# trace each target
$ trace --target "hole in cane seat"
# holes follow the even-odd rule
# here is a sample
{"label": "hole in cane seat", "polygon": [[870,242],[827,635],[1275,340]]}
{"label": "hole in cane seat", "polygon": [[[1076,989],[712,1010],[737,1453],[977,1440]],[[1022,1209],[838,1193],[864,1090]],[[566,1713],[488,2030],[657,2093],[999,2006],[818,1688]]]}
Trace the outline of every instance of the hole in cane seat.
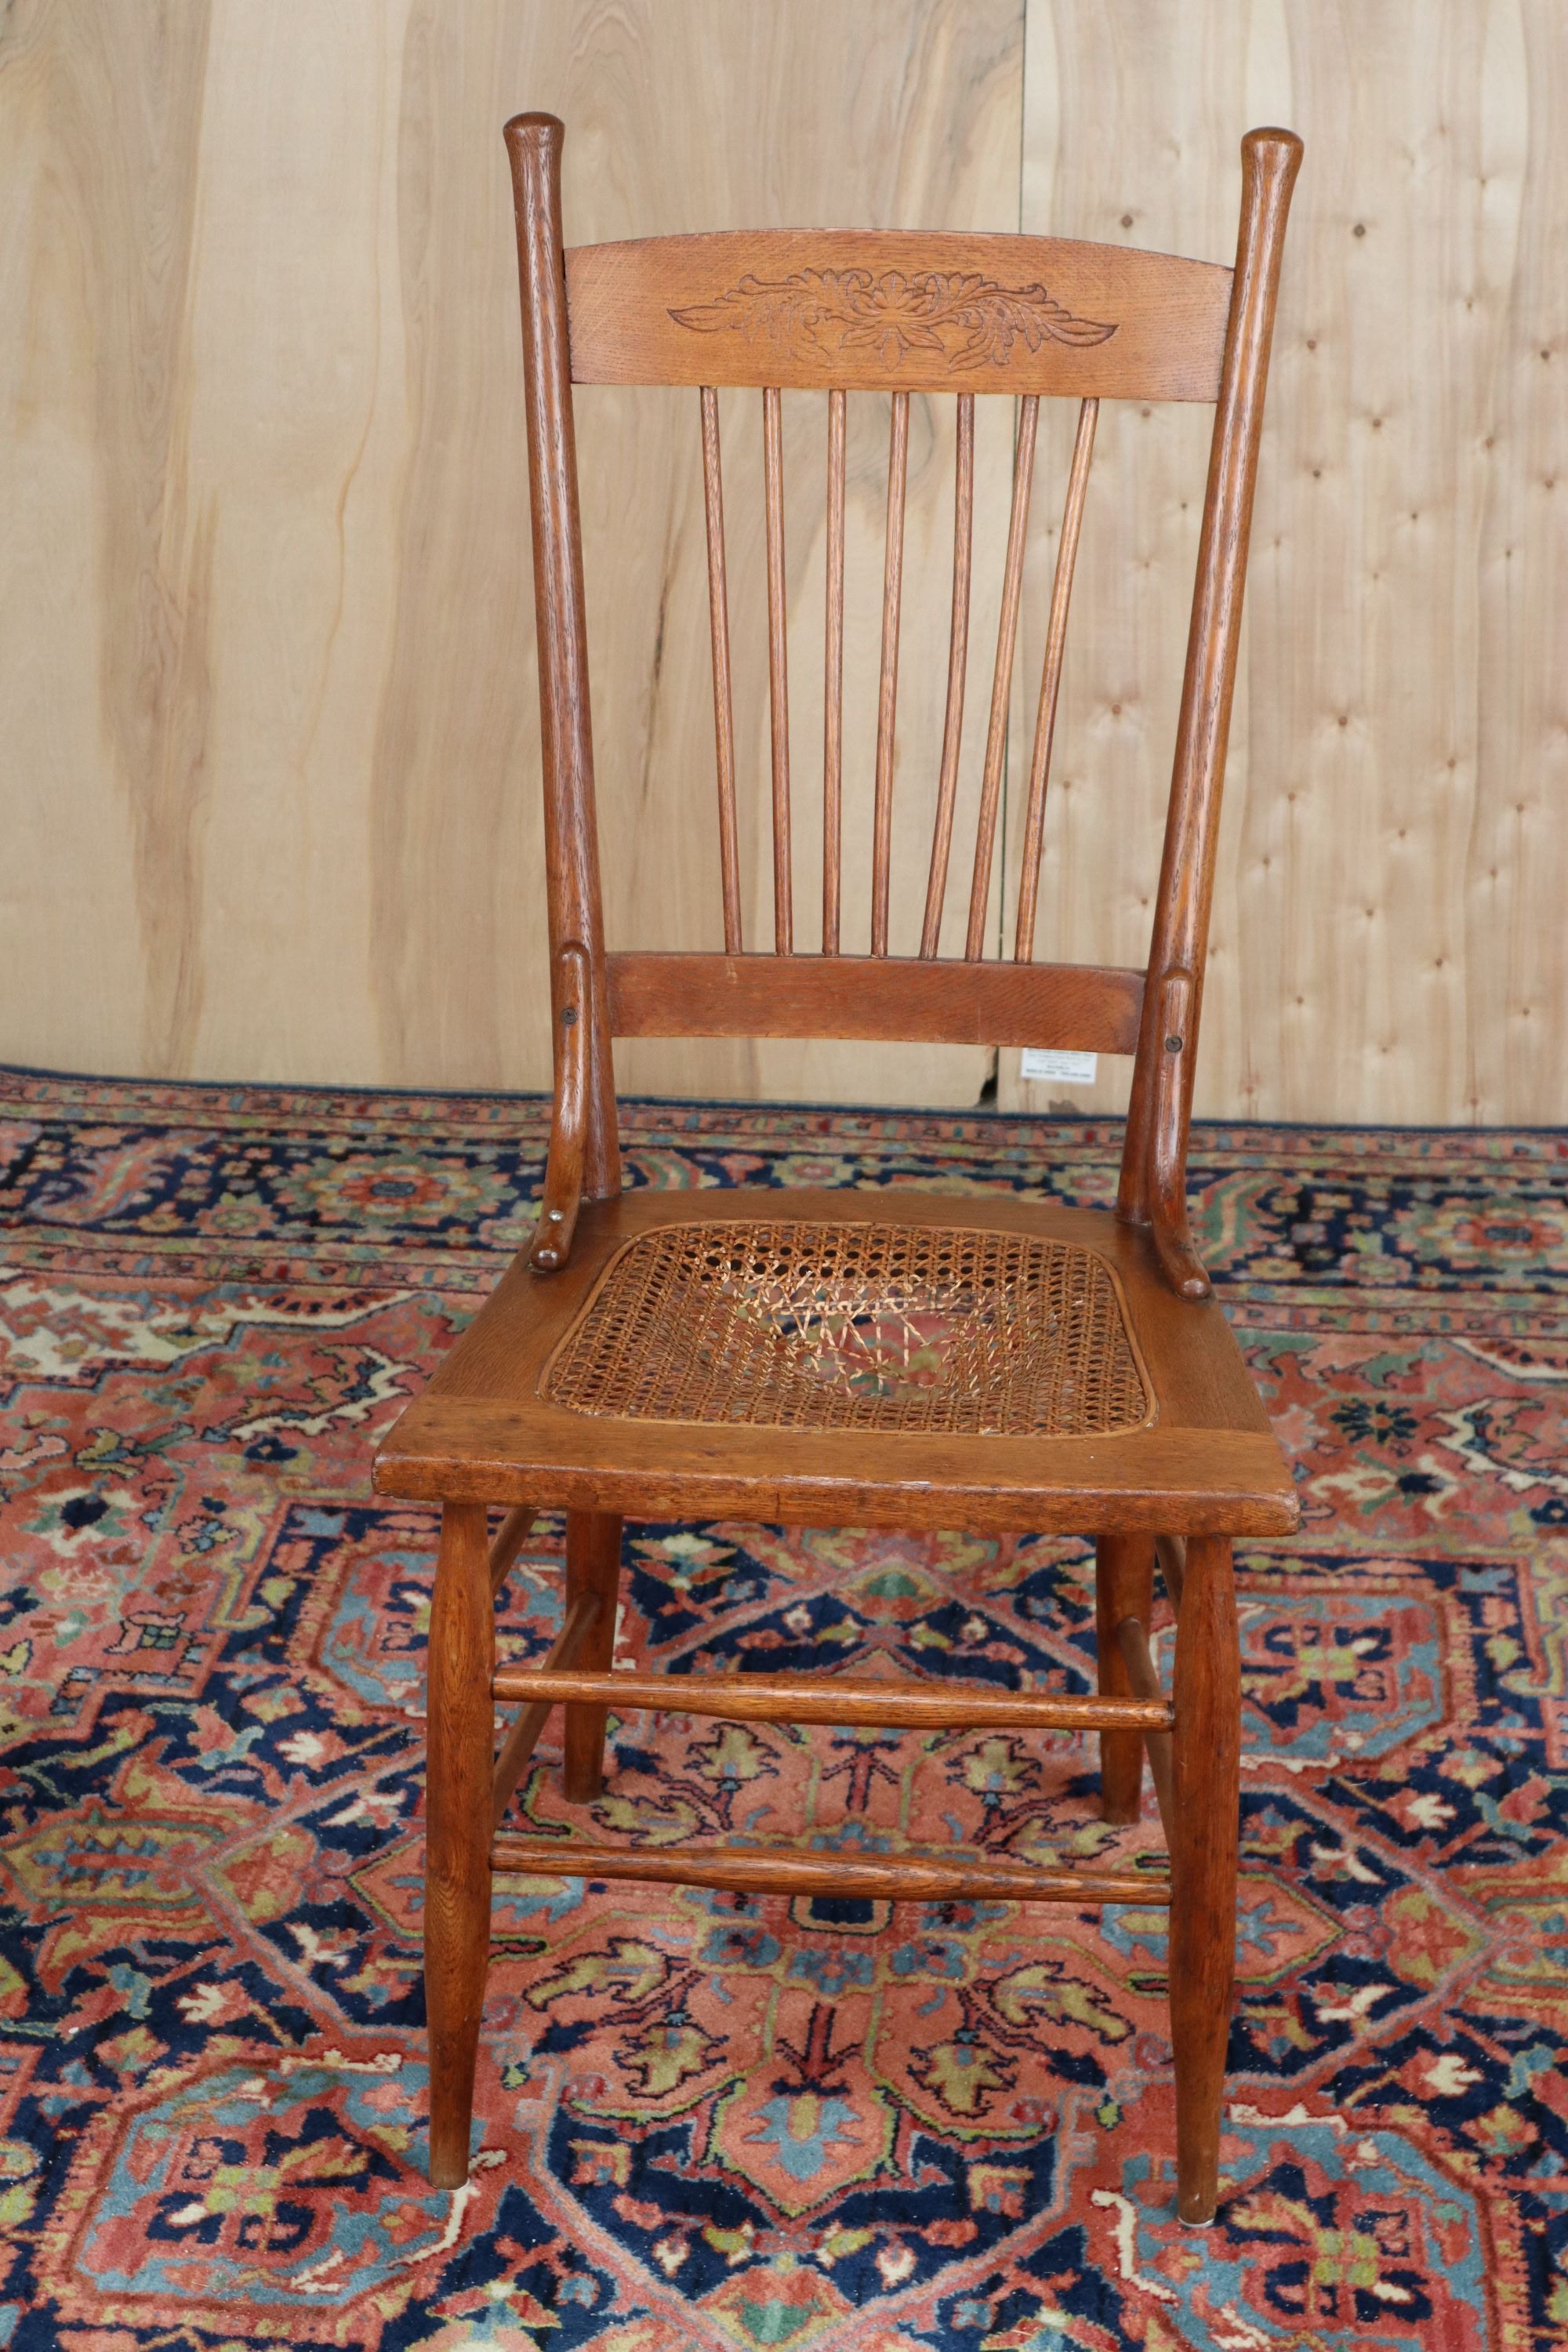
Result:
{"label": "hole in cane seat", "polygon": [[1025,1233],[882,1223],[731,1223],[673,1224],[636,1237],[617,1253],[545,1371],[542,1393],[555,1404],[587,1415],[649,1421],[805,1429],[1052,1436],[1107,1435],[1141,1426],[1151,1407],[1113,1274],[1093,1250]]}

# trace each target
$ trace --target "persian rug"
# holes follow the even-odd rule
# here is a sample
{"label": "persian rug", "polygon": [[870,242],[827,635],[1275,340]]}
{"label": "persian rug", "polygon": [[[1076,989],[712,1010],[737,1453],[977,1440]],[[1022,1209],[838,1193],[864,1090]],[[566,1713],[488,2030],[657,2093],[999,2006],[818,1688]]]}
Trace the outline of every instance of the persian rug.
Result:
{"label": "persian rug", "polygon": [[[742,1898],[538,1880],[500,1889],[470,2184],[450,2196],[426,2186],[420,1931],[422,1675],[435,1517],[369,1493],[370,1451],[526,1234],[546,1123],[539,1102],[144,1085],[13,1075],[0,1082],[4,1366],[0,1796],[0,2343],[15,2352],[247,2352],[265,2347],[844,2352],[1537,2351],[1568,2341],[1568,1142],[1553,1136],[1207,1128],[1195,1139],[1192,1191],[1200,1239],[1301,1486],[1300,1539],[1239,1554],[1246,1695],[1243,1865],[1220,2221],[1205,2233],[1175,2223],[1163,1914]],[[619,1655],[669,1669],[888,1661],[929,1675],[1092,1682],[1089,1549],[1080,1541],[627,1523]],[[1082,1859],[1139,1853],[1157,1833],[1098,1822],[1094,1754],[1081,1738],[811,1733],[629,1715],[616,1727],[600,1828],[657,1840],[765,1834],[794,1818],[821,1844],[873,1850],[936,1834]],[[625,1122],[630,1182],[998,1187],[1106,1204],[1120,1137],[1113,1122],[635,1104]],[[546,1522],[525,1553],[500,1618],[508,1656],[542,1654],[561,1618],[561,1524]],[[568,1822],[548,1747],[516,1802],[543,1832]]]}

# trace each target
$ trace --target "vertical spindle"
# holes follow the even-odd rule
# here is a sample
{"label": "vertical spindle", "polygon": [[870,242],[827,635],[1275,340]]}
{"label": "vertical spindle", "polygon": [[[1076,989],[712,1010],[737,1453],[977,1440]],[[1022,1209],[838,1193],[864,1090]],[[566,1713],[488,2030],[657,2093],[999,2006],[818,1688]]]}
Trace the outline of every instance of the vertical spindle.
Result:
{"label": "vertical spindle", "polygon": [[909,394],[899,391],[892,395],[886,533],[883,616],[875,782],[871,952],[882,957],[888,953],[892,804],[902,562],[907,480]]}
{"label": "vertical spindle", "polygon": [[781,393],[776,386],[763,389],[763,399],[772,774],[775,953],[793,953],[793,896],[791,859],[786,626],[786,586],[784,549]]}
{"label": "vertical spindle", "polygon": [[1098,398],[1089,398],[1081,405],[1058,543],[1033,745],[1019,887],[1019,900],[1015,953],[1017,961],[1029,961],[1033,956],[1046,799],[1068,616],[1099,409]]}
{"label": "vertical spindle", "polygon": [[1031,394],[1022,399],[1015,460],[1015,478],[987,740],[984,770],[965,953],[967,961],[983,956],[986,909],[1000,800],[1012,670],[1016,646],[1024,556],[1037,425],[1038,396]]}
{"label": "vertical spindle", "polygon": [[842,740],[847,396],[842,389],[829,393],[824,777],[823,953],[836,956],[839,948],[841,876]]}
{"label": "vertical spindle", "polygon": [[931,959],[937,954],[947,878],[961,748],[965,685],[973,542],[973,485],[974,434],[974,395],[966,392],[958,395],[954,507],[954,542],[952,614],[946,707],[936,814],[921,949],[921,958]]}
{"label": "vertical spindle", "polygon": [[736,956],[742,950],[733,729],[719,418],[716,389],[704,387],[700,393],[710,627],[725,952]]}

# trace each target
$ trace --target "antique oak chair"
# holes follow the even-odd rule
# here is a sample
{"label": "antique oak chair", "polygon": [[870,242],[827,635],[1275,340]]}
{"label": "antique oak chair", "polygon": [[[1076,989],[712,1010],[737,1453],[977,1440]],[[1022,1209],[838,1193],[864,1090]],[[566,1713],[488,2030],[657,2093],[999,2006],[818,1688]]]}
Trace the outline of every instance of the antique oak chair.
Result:
{"label": "antique oak chair", "polygon": [[[1236,268],[1133,250],[1008,235],[778,232],[680,236],[563,250],[560,205],[561,122],[526,114],[509,123],[521,282],[542,734],[555,1097],[542,1208],[533,1240],[378,1454],[378,1489],[443,1506],[429,1653],[426,1979],[431,2054],[431,2180],[465,2179],[494,1871],[800,1894],[1067,1903],[1167,1901],[1180,2216],[1212,2219],[1233,1975],[1240,1682],[1231,1539],[1287,1534],[1298,1522],[1291,1479],[1188,1234],[1184,1173],[1228,718],[1278,272],[1300,142],[1278,129],[1247,135]],[[1116,1213],[1082,1213],[1006,1194],[621,1191],[610,1039],[698,1034],[1026,1043],[1131,1055],[1134,1067]],[[1148,1752],[1171,1869],[1058,1868],[948,1848],[872,1859],[796,1848],[626,1848],[505,1832],[501,1818],[552,1707],[563,1704],[566,1796],[598,1795],[608,1707],[800,1724],[1099,1731],[1104,1818],[1136,1820]],[[913,1679],[610,1673],[623,1516],[1095,1536],[1099,1696]],[[712,644],[724,953],[608,953],[602,931],[572,383],[700,386]],[[1206,400],[1216,408],[1165,836],[1146,970],[1088,969],[1033,960],[1046,782],[1076,544],[1100,398]],[[951,669],[921,956],[888,954],[895,706],[910,397],[955,394],[958,422]],[[819,953],[793,942],[780,387],[826,391],[827,583],[823,940]],[[771,953],[742,940],[717,386],[761,388],[765,475],[774,919]],[[847,951],[838,934],[847,402],[851,392],[892,394],[869,955]],[[983,958],[1039,400],[1052,394],[1080,400],[1030,761],[1014,959]],[[1013,496],[964,955],[938,956],[962,727],[971,563],[974,396],[988,392],[1019,401]],[[495,1668],[493,1601],[540,1507],[567,1513],[565,1622],[542,1669]],[[1173,1696],[1163,1698],[1147,1636],[1157,1554],[1177,1616]],[[943,1359],[935,1381],[899,1378],[898,1334],[916,1327]],[[496,1758],[495,1701],[521,1707]],[[491,1543],[487,1506],[511,1507]]]}

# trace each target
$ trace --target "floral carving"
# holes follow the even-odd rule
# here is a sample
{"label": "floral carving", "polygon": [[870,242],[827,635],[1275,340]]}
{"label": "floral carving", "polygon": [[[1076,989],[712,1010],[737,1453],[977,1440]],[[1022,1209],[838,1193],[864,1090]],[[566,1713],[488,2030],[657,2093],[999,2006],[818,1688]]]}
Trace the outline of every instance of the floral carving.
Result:
{"label": "floral carving", "polygon": [[956,366],[1005,363],[1020,340],[1034,352],[1048,341],[1078,348],[1102,343],[1117,331],[1115,325],[1079,318],[1038,284],[1009,289],[976,272],[886,272],[878,278],[865,268],[804,270],[773,283],[749,273],[713,301],[668,311],[675,322],[700,332],[739,331],[783,341],[799,337],[833,351],[874,350],[889,367],[912,352],[941,352]]}

